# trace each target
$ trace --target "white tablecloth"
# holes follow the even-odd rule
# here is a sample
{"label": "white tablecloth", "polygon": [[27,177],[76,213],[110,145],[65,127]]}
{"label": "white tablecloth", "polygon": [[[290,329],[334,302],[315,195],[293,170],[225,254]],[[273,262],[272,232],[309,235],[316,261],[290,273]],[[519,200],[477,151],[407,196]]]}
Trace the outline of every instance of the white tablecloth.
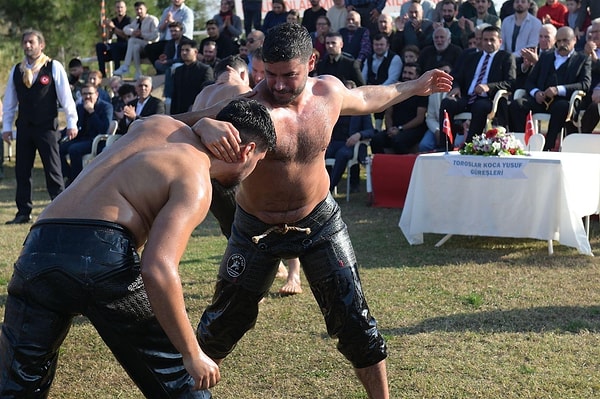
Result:
{"label": "white tablecloth", "polygon": [[[526,160],[527,164],[522,171],[526,178],[498,178],[457,175],[451,175],[451,160],[474,159],[454,152],[449,154],[439,153],[421,155],[417,158],[412,174],[405,205],[398,225],[411,245],[423,244],[423,233],[431,233],[558,240],[561,244],[577,248],[581,254],[593,255],[581,218],[600,212],[600,154],[592,154],[548,152],[536,152],[529,156],[517,156],[499,159],[513,161]],[[495,160],[499,158],[476,157],[480,159]]]}

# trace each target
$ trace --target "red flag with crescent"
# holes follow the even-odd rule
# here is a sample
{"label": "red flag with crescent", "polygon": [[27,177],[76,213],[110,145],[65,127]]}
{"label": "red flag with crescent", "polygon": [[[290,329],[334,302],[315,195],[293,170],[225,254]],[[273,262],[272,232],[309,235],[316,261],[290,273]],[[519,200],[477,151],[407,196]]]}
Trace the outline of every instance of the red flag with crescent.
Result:
{"label": "red flag with crescent", "polygon": [[526,118],[525,131],[524,140],[526,145],[528,145],[529,140],[531,136],[535,134],[535,128],[534,123],[532,117],[532,113],[530,110]]}
{"label": "red flag with crescent", "polygon": [[448,140],[451,143],[449,144],[453,144],[453,137],[452,133],[450,120],[448,114],[446,110],[444,110],[443,118],[443,122],[442,126],[443,132],[448,139]]}

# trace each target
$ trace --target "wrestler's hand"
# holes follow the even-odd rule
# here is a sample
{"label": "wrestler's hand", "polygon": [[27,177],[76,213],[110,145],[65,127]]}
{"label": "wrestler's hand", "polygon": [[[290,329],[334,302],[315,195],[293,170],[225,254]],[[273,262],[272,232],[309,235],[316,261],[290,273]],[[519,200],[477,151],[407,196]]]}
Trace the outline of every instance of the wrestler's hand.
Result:
{"label": "wrestler's hand", "polygon": [[194,133],[200,137],[203,143],[212,154],[218,159],[228,162],[236,162],[240,157],[240,145],[241,141],[238,130],[230,123],[208,118],[203,118],[192,126]]}
{"label": "wrestler's hand", "polygon": [[426,72],[418,78],[415,82],[417,89],[416,95],[427,96],[437,92],[449,92],[452,88],[453,77],[442,70],[434,69]]}
{"label": "wrestler's hand", "polygon": [[221,379],[219,367],[217,365],[213,360],[201,351],[198,356],[192,357],[184,356],[183,359],[184,366],[195,382],[194,389],[199,390],[209,389],[217,384]]}

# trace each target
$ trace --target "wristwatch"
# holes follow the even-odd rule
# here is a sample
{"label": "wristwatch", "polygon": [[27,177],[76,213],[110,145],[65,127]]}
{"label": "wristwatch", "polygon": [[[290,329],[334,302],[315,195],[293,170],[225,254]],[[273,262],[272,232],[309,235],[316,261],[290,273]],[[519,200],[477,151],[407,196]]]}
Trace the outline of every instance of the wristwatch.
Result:
{"label": "wristwatch", "polygon": [[401,125],[400,125],[396,128],[400,131],[403,130],[403,126]]}

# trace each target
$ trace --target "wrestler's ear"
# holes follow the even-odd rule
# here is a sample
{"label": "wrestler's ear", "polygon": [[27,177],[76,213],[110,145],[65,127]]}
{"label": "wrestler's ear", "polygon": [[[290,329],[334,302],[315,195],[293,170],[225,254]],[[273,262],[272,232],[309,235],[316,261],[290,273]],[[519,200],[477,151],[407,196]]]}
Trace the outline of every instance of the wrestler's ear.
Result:
{"label": "wrestler's ear", "polygon": [[240,161],[242,162],[246,162],[250,156],[254,153],[256,148],[256,144],[254,142],[250,142],[240,147]]}

